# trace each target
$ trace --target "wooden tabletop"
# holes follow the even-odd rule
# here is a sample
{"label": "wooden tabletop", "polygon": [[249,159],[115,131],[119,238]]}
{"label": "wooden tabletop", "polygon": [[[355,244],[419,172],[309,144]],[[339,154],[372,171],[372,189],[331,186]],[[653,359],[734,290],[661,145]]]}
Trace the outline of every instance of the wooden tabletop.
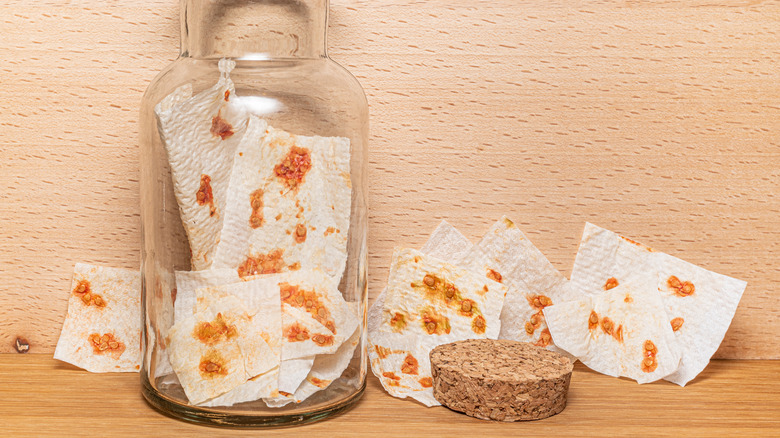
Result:
{"label": "wooden tabletop", "polygon": [[[475,241],[504,214],[510,217],[565,275],[569,273],[586,220],[711,270],[748,281],[748,287],[717,358],[780,358],[780,103],[780,4],[775,1],[720,0],[660,1],[435,0],[331,0],[328,53],[358,78],[368,94],[371,129],[369,161],[369,295],[374,298],[384,286],[393,246],[420,247],[441,219],[446,219]],[[138,269],[140,248],[138,115],[141,95],[154,76],[179,55],[179,5],[177,0],[126,0],[121,2],[9,0],[0,4],[0,188],[0,352],[13,352],[16,336],[27,338],[32,353],[52,353],[64,318],[73,266],[79,262]]]}
{"label": "wooden tabletop", "polygon": [[[780,436],[780,361],[748,361],[716,360],[697,379],[684,388],[665,382],[643,385],[594,373],[578,363],[572,377],[567,408],[561,414],[543,420],[521,423],[499,423],[474,419],[442,407],[428,408],[413,401],[392,398],[383,391],[377,379],[372,376],[363,397],[352,410],[318,423],[286,429],[263,430],[263,436],[307,436],[350,437],[379,436],[397,437],[460,436],[498,437],[599,435],[603,437],[618,436]],[[258,431],[216,429],[189,424],[163,416],[148,406],[141,397],[138,374],[92,374],[52,359],[46,355],[0,355],[0,436],[70,437],[75,436],[258,436]]]}

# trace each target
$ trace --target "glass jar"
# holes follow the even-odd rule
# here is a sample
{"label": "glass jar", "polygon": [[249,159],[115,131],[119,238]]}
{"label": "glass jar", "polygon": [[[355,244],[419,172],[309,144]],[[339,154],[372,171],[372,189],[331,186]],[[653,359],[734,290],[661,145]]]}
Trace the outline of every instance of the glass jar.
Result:
{"label": "glass jar", "polygon": [[200,423],[246,426],[284,425],[316,421],[354,405],[365,388],[367,364],[365,345],[367,200],[366,174],[368,118],[366,98],[357,80],[326,55],[328,0],[181,0],[181,55],[152,81],[143,98],[140,117],[144,352],[141,378],[143,395],[153,407],[174,417]]}

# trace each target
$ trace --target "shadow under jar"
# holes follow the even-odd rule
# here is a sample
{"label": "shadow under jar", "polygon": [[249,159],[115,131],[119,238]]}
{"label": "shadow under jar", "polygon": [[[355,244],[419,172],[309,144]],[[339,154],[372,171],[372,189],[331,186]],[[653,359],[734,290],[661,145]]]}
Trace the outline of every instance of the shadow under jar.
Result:
{"label": "shadow under jar", "polygon": [[368,116],[366,98],[357,80],[326,55],[328,0],[182,0],[181,5],[181,55],[152,81],[143,98],[140,117],[143,308],[144,313],[142,391],[147,401],[163,413],[192,422],[234,426],[273,426],[299,424],[319,420],[353,406],[365,388],[367,364],[365,349],[367,199],[366,179]]}

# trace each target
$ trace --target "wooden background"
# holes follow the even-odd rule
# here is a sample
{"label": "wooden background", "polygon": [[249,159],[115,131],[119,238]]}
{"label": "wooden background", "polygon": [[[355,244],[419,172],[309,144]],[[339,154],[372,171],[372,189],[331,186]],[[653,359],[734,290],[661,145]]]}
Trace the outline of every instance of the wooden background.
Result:
{"label": "wooden background", "polygon": [[[329,54],[358,77],[368,96],[371,114],[370,173],[370,295],[375,296],[384,284],[393,245],[421,246],[440,219],[446,219],[475,241],[502,213],[511,217],[563,273],[569,274],[584,222],[590,221],[717,272],[745,279],[749,284],[718,358],[780,358],[780,136],[780,4],[760,1],[709,2],[584,2],[437,0],[331,0]],[[83,262],[138,268],[139,245],[137,117],[140,97],[152,78],[178,55],[178,2],[174,0],[127,0],[119,2],[5,0],[0,7],[0,346],[0,352],[11,352],[17,335],[28,339],[33,353],[52,353],[64,317],[73,264]]]}

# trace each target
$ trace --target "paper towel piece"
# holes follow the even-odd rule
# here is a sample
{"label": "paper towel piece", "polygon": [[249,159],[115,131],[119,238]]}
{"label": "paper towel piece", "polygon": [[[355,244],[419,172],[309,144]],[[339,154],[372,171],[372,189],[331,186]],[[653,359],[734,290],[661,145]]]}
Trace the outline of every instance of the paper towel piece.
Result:
{"label": "paper towel piece", "polygon": [[210,288],[197,289],[196,313],[214,313],[215,309],[231,312],[235,315],[245,315],[251,328],[245,330],[256,335],[248,339],[239,338],[239,345],[244,357],[247,374],[252,377],[262,374],[279,365],[281,357],[282,343],[279,329],[282,319],[280,313],[280,305],[273,290],[264,287],[256,282],[242,282]]}
{"label": "paper towel piece", "polygon": [[[275,292],[276,303],[281,303],[281,327],[279,331],[282,361],[279,371],[280,390],[293,392],[310,371],[315,355],[335,353],[344,342],[349,334],[353,333],[359,324],[358,316],[351,311],[337,287],[335,279],[318,270],[303,270],[278,274],[247,277],[242,281],[232,270],[214,269],[208,271],[176,274],[179,287],[186,291],[203,284],[213,284],[223,282],[234,282],[230,291],[247,307],[250,313],[269,304],[260,294],[252,291]],[[177,296],[177,314],[186,314],[190,300]],[[222,289],[229,286],[222,286],[216,289]]]}
{"label": "paper towel piece", "polygon": [[174,320],[177,322],[194,314],[196,301],[196,290],[201,288],[214,287],[229,284],[236,283],[241,280],[234,269],[212,269],[197,271],[175,271],[175,277],[177,292],[174,304]]}
{"label": "paper towel piece", "polygon": [[[428,406],[434,406],[441,405],[433,398],[432,387],[417,387],[407,384],[402,387],[391,382],[385,382],[383,376],[385,369],[376,351],[375,342],[382,348],[389,348],[400,351],[402,347],[409,351],[414,351],[423,363],[423,374],[420,378],[430,377],[430,364],[428,356],[430,351],[437,343],[430,340],[426,340],[421,336],[407,336],[396,334],[390,334],[380,331],[384,309],[384,301],[387,291],[386,287],[378,296],[368,312],[368,321],[369,343],[368,351],[372,371],[379,379],[386,391],[396,397],[403,398],[410,397]],[[420,252],[436,257],[458,262],[467,256],[473,244],[446,221],[441,221]],[[396,364],[387,363],[387,373],[396,368],[390,368]],[[428,371],[425,373],[426,366]]]}
{"label": "paper towel piece", "polygon": [[[461,266],[461,262],[467,257],[473,245],[463,234],[446,221],[442,220],[421,249],[422,253],[435,257],[451,261],[455,265]],[[380,336],[379,330],[382,320],[382,315],[384,308],[384,300],[387,289],[385,288],[380,293],[369,310],[368,327],[369,337]],[[417,400],[427,404],[426,401],[432,401],[434,406],[440,404],[433,399],[432,389],[425,388],[421,390],[425,394],[419,394]],[[374,358],[371,363],[372,370],[376,376],[381,376],[378,359]],[[394,385],[392,393],[397,397],[406,398],[405,394],[396,390]],[[404,336],[383,336],[382,340],[396,338],[404,339]],[[421,341],[416,337],[410,342],[415,343]],[[377,355],[371,352],[372,344],[369,343],[369,354]],[[412,346],[407,342],[401,346]],[[427,363],[430,369],[428,359],[422,359]]]}
{"label": "paper towel piece", "polygon": [[[232,296],[221,296],[211,301],[205,310],[177,323],[171,328],[168,338],[168,348],[171,364],[191,404],[198,405],[234,389],[255,375],[261,373],[262,363],[249,363],[247,359],[257,353],[272,356],[271,348],[266,344],[239,300]],[[252,371],[248,370],[248,365],[252,367]]]}
{"label": "paper towel piece", "polygon": [[[369,357],[373,373],[378,377],[386,391],[392,395],[401,398],[410,397],[428,406],[441,405],[433,398],[429,356],[430,351],[436,346],[453,340],[445,336],[422,334],[395,333],[387,324],[385,299],[390,295],[389,288],[379,295],[369,311],[368,318],[369,344]],[[423,248],[422,253],[447,260],[458,266],[455,271],[459,273],[466,272],[462,267],[479,265],[479,259],[471,250],[473,245],[460,233],[446,222],[442,221]],[[485,277],[485,273],[472,273],[465,274],[472,280],[492,285],[497,299],[503,301],[505,290],[501,285],[502,291],[496,290],[497,283]],[[501,302],[488,306],[495,315],[490,318],[491,320],[500,314]],[[479,337],[471,331],[468,337]],[[494,336],[498,334],[499,328],[490,334]]]}
{"label": "paper towel piece", "polygon": [[602,228],[586,222],[586,224],[571,275],[571,282],[574,289],[580,293],[595,295],[611,289],[623,283],[655,283],[657,279],[658,264],[655,251],[651,248]]}
{"label": "paper towel piece", "polygon": [[306,399],[315,393],[323,390],[327,388],[337,379],[342,375],[349,365],[353,358],[355,350],[360,341],[360,332],[356,329],[354,332],[339,348],[335,353],[317,355],[310,372],[294,394],[295,399],[299,403]]}
{"label": "paper towel piece", "polygon": [[344,373],[354,356],[355,350],[360,341],[360,331],[357,327],[354,332],[339,348],[334,354],[321,354],[316,356],[310,371],[293,394],[281,395],[279,397],[266,399],[266,404],[270,407],[280,407],[290,403],[301,403],[314,394],[327,388]]}
{"label": "paper towel piece", "polygon": [[663,378],[676,370],[680,362],[680,353],[659,293],[653,285],[642,282],[638,283],[625,283],[596,296],[584,296],[582,300],[566,302],[545,308],[544,313],[555,344],[573,354],[592,370],[611,376],[626,376],[640,383],[649,383]]}
{"label": "paper towel piece", "polygon": [[473,245],[466,237],[450,224],[446,221],[442,220],[420,251],[425,254],[442,259],[446,260],[455,265],[460,266],[463,259],[467,257]]}
{"label": "paper towel piece", "polygon": [[397,249],[393,256],[384,303],[382,331],[436,336],[444,342],[473,338],[496,338],[500,330],[499,317],[507,288],[499,283],[450,264],[412,249]]}
{"label": "paper towel piece", "polygon": [[421,250],[422,253],[444,260],[451,264],[461,268],[481,274],[494,281],[502,283],[500,274],[495,271],[487,255],[481,249],[474,245],[458,231],[448,223],[443,220],[437,227],[424,246]]}
{"label": "paper towel piece", "polygon": [[657,253],[658,263],[658,287],[664,302],[671,326],[674,331],[682,352],[681,364],[678,370],[665,379],[682,386],[694,379],[707,365],[721,343],[730,325],[747,284],[746,282],[712,272],[664,253]]}
{"label": "paper towel piece", "polygon": [[[214,303],[227,297],[241,303],[260,337],[270,347],[270,353],[257,347],[250,349],[242,348],[246,363],[247,373],[251,378],[232,390],[202,405],[207,406],[229,406],[239,403],[257,400],[278,394],[278,384],[281,372],[282,340],[281,328],[283,319],[281,312],[281,302],[275,287],[270,287],[262,281],[252,281],[238,282],[220,286],[200,289],[196,290],[196,312],[202,312]],[[211,275],[212,280],[217,276]]]}
{"label": "paper towel piece", "polygon": [[[355,331],[359,324],[359,319],[349,308],[338,289],[335,279],[318,270],[308,271],[302,270],[294,272],[274,275],[270,281],[274,282],[282,297],[283,321],[283,339],[282,358],[284,364],[280,373],[280,390],[286,392],[295,392],[299,386],[301,376],[305,379],[314,363],[303,359],[336,353],[345,342]],[[298,396],[299,403],[304,396]]]}
{"label": "paper towel piece", "polygon": [[724,338],[746,286],[745,282],[706,270],[675,257],[656,251],[649,247],[607,230],[588,223],[585,228],[572,272],[571,281],[576,290],[595,295],[627,282],[651,284],[659,291],[669,318],[668,322],[675,331],[682,357],[680,368],[665,379],[682,386],[694,378],[704,369]]}
{"label": "paper towel piece", "polygon": [[312,350],[299,352],[285,357],[289,358],[298,358],[310,356],[314,354],[325,354],[334,352],[354,331],[359,324],[357,316],[351,311],[338,288],[338,284],[334,278],[318,270],[303,270],[275,275],[265,280],[274,282],[282,300],[283,310],[301,320],[306,318],[322,326],[310,334],[310,338],[305,345],[311,343]]}
{"label": "paper towel piece", "polygon": [[214,266],[237,269],[240,276],[274,273],[290,270],[319,268],[339,280],[344,270],[347,254],[346,249],[351,205],[350,144],[348,139],[339,137],[310,137],[294,135],[267,125],[264,121],[252,116],[246,134],[239,146],[231,177],[224,223],[216,253]]}
{"label": "paper towel piece", "polygon": [[[385,293],[379,295],[369,310],[367,320],[369,343],[368,348],[369,360],[373,374],[378,377],[384,389],[394,397],[403,398],[409,397],[427,406],[437,406],[442,405],[433,397],[432,382],[432,376],[430,370],[430,352],[433,348],[446,342],[435,336],[424,336],[394,333],[389,333],[382,331]],[[402,356],[404,360],[407,354],[411,354],[418,363],[418,374],[405,373],[400,370],[403,359],[400,363],[397,356]],[[394,356],[391,360],[386,360],[392,351]]]}
{"label": "paper towel piece", "polygon": [[68,303],[68,310],[53,358],[78,366],[92,372],[135,372],[139,370],[141,362],[141,318],[140,311],[141,277],[138,271],[89,265],[79,263],[75,265]]}
{"label": "paper towel piece", "polygon": [[283,360],[304,358],[320,354],[334,353],[346,338],[344,334],[335,334],[322,324],[314,319],[309,313],[284,303],[282,307],[282,337],[283,343],[282,356]]}
{"label": "paper towel piece", "polygon": [[171,170],[174,189],[183,225],[188,237],[192,254],[191,262],[194,270],[206,269],[211,265],[225,214],[226,196],[236,148],[243,135],[247,122],[247,114],[243,105],[233,102],[234,86],[228,75],[236,63],[224,59],[219,62],[220,78],[214,86],[190,98],[192,90],[190,85],[182,86],[161,101],[154,109],[158,119],[158,130],[165,145]]}
{"label": "paper towel piece", "polygon": [[498,338],[527,342],[561,353],[565,353],[553,345],[542,311],[547,306],[579,298],[580,294],[573,292],[568,281],[533,244],[513,222],[504,216],[489,229],[473,250],[481,252],[487,259],[486,264],[478,268],[486,272],[488,276],[504,284],[509,288],[501,315],[501,332]]}
{"label": "paper towel piece", "polygon": [[383,387],[387,392],[395,397],[402,398],[410,397],[428,406],[439,406],[440,404],[433,396],[429,354],[431,350],[441,343],[429,336],[411,336],[378,331],[372,334],[369,350],[369,354],[372,371],[380,380]]}
{"label": "paper towel piece", "polygon": [[251,378],[240,385],[224,394],[202,403],[198,406],[210,407],[221,406],[232,406],[240,403],[256,401],[262,398],[269,397],[278,394],[278,381],[279,369],[275,368],[265,373]]}
{"label": "paper towel piece", "polygon": [[301,383],[305,380],[313,365],[316,357],[312,356],[298,359],[293,359],[283,360],[281,364],[282,372],[280,370],[278,388],[279,386],[279,392],[294,393]]}

